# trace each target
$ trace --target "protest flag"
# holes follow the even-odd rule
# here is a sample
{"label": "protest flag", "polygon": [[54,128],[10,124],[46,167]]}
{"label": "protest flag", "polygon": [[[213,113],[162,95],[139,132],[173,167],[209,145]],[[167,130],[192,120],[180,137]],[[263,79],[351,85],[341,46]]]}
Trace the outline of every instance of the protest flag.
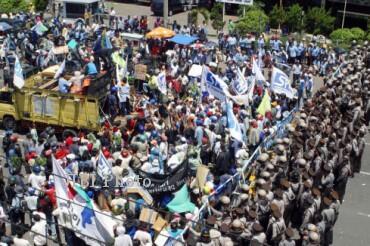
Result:
{"label": "protest flag", "polygon": [[75,232],[76,236],[84,240],[88,245],[99,246],[103,244],[107,245],[113,242],[114,238],[113,227],[115,223],[110,215],[102,213],[95,203],[87,194],[80,185],[72,182],[72,181],[61,166],[53,156],[52,164],[53,162],[53,174],[58,207],[61,214],[59,216],[65,219],[65,227],[66,227]]}
{"label": "protest flag", "polygon": [[288,76],[282,71],[279,69],[275,67],[274,66],[272,71],[271,86],[271,90],[275,92],[275,93],[284,94],[289,98],[293,98],[294,97],[294,93],[292,88],[291,87]]}
{"label": "protest flag", "polygon": [[23,74],[23,70],[20,63],[19,59],[17,55],[15,55],[15,61],[14,70],[13,83],[17,88],[21,89],[24,85],[25,83]]}
{"label": "protest flag", "polygon": [[258,105],[257,112],[260,114],[264,116],[266,112],[270,112],[271,110],[271,99],[267,90],[265,90],[264,95],[259,106]]}

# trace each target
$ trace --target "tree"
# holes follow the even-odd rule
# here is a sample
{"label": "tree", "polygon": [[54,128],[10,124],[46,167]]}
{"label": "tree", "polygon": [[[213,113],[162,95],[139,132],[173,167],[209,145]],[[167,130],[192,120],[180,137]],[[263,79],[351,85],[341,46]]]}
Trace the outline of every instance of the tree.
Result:
{"label": "tree", "polygon": [[281,25],[285,23],[286,19],[286,13],[283,7],[277,6],[279,5],[274,5],[274,6],[270,13],[269,14],[270,26],[273,28],[279,28],[280,26]]}
{"label": "tree", "polygon": [[311,33],[316,34],[324,34],[322,35],[328,34],[334,29],[334,25],[335,17],[331,16],[330,14],[331,10],[327,11],[323,8],[315,7],[311,8],[310,8],[305,16],[305,22],[306,30]]}
{"label": "tree", "polygon": [[330,34],[330,37],[333,43],[336,45],[338,44],[349,45],[352,40],[354,39],[354,35],[352,34],[351,30],[347,28],[342,28],[344,29],[338,29],[334,31]]}
{"label": "tree", "polygon": [[212,9],[211,8],[210,18],[212,21],[212,26],[217,32],[223,29],[223,28],[225,24],[222,17],[223,5],[222,3],[215,3]]}
{"label": "tree", "polygon": [[190,13],[190,24],[194,24],[196,26],[198,25],[199,19],[199,14],[201,15],[206,23],[208,23],[209,19],[210,19],[210,15],[208,10],[204,8],[195,8],[197,9],[193,9]]}
{"label": "tree", "polygon": [[286,15],[286,22],[291,32],[300,31],[304,28],[303,8],[298,4],[294,4],[289,7],[287,12]]}
{"label": "tree", "polygon": [[35,8],[36,11],[44,11],[46,9],[48,2],[47,0],[33,0],[33,4]]}
{"label": "tree", "polygon": [[246,13],[245,17],[241,18],[236,25],[236,28],[238,32],[242,35],[243,35],[249,32],[260,32],[264,31],[264,29],[269,19],[263,10],[251,10]]}
{"label": "tree", "polygon": [[6,13],[6,14],[19,12],[20,11],[26,11],[29,9],[29,5],[27,4],[26,0],[1,0],[0,3],[0,13]]}
{"label": "tree", "polygon": [[364,31],[360,28],[357,27],[355,28],[350,29],[351,34],[352,33],[354,41],[355,40],[362,40],[364,39],[366,35],[365,31]]}

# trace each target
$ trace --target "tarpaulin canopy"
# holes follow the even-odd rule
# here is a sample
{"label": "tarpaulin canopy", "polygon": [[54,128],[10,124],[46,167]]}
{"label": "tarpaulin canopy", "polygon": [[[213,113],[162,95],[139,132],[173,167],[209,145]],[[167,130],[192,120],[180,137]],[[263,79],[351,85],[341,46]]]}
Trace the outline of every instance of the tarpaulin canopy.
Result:
{"label": "tarpaulin canopy", "polygon": [[190,198],[187,186],[185,185],[183,185],[183,186],[180,190],[176,192],[174,197],[167,205],[167,209],[168,207],[171,212],[181,213],[188,212],[193,212],[195,208],[195,206],[190,200]]}
{"label": "tarpaulin canopy", "polygon": [[146,34],[146,38],[171,38],[171,37],[175,36],[175,32],[169,29],[163,28],[164,27],[159,27],[152,30],[152,31]]}
{"label": "tarpaulin canopy", "polygon": [[176,35],[170,39],[169,40],[169,41],[182,45],[189,45],[191,44],[198,39],[198,37],[185,35],[178,34]]}

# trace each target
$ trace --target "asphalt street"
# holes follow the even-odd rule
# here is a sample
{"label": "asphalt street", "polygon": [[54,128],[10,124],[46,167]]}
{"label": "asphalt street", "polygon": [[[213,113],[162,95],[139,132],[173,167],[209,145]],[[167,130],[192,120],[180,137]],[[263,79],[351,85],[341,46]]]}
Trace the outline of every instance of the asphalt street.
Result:
{"label": "asphalt street", "polygon": [[334,228],[334,246],[347,246],[351,245],[356,246],[370,246],[370,135],[368,134],[366,138],[366,148],[362,158],[362,169],[360,174],[356,174],[354,179],[350,179],[348,183],[346,193],[343,204],[340,208],[338,220]]}
{"label": "asphalt street", "polygon": [[[153,15],[149,5],[141,4],[117,3],[119,2],[106,2],[105,4],[107,9],[111,9],[112,6],[115,10],[117,16],[121,16],[125,17],[129,16],[133,17],[136,16],[140,17],[140,16],[144,15],[148,16],[148,26],[151,30],[157,17]],[[175,20],[179,25],[183,26],[188,24],[188,14],[190,11],[183,12],[183,11],[170,16],[169,17],[169,23],[171,23]],[[216,32],[208,22],[207,28],[208,30],[208,34],[216,35]],[[235,16],[224,15],[224,21],[227,23],[229,19],[235,20],[238,18]],[[198,23],[199,25],[203,22],[203,17],[199,15]],[[226,31],[226,24],[224,28]]]}

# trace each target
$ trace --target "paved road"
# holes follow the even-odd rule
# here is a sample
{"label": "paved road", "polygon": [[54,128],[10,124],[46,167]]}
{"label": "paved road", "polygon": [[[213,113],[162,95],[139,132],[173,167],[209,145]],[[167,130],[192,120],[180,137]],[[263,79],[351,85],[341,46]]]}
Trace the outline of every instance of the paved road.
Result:
{"label": "paved road", "polygon": [[[115,10],[118,16],[126,16],[130,15],[131,17],[136,16],[140,16],[144,15],[148,16],[149,28],[152,29],[156,18],[150,10],[150,6],[146,5],[138,4],[120,3],[114,2],[106,2],[106,6],[109,10],[112,6]],[[182,12],[174,14],[174,15],[169,17],[169,22],[172,23],[175,19],[179,25],[187,25],[188,15],[189,11],[185,11],[187,12]],[[211,27],[211,22],[208,25],[208,30],[209,34],[215,35],[216,31]],[[236,18],[235,16],[231,16],[225,15],[224,19],[227,23],[229,19],[235,20]],[[199,15],[198,25],[202,22],[203,18]]]}
{"label": "paved road", "polygon": [[356,175],[354,179],[350,179],[347,188],[346,194],[342,206],[340,207],[339,218],[334,228],[334,246],[347,246],[351,245],[356,246],[370,246],[370,135],[368,134],[366,138],[366,148],[362,160],[362,169],[361,173]]}

